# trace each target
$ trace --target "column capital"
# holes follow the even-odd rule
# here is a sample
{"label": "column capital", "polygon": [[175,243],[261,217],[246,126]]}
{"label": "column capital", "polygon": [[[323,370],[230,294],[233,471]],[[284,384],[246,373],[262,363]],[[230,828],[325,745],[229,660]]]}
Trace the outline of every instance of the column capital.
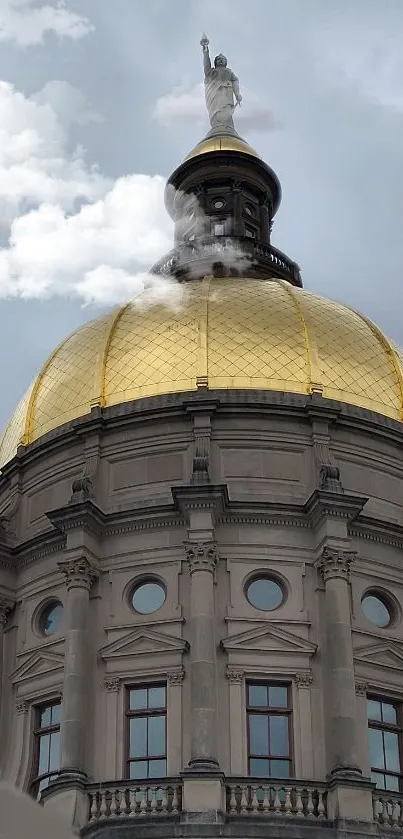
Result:
{"label": "column capital", "polygon": [[309,671],[298,673],[295,676],[295,682],[298,689],[309,689],[313,682],[313,674]]}
{"label": "column capital", "polygon": [[350,577],[350,569],[356,557],[356,553],[351,551],[344,551],[344,550],[325,547],[322,552],[322,556],[317,560],[315,564],[325,583],[330,579],[335,578],[339,578],[348,581]]}
{"label": "column capital", "polygon": [[230,684],[243,684],[245,676],[244,671],[240,668],[228,666],[226,671],[226,675],[228,680]]}
{"label": "column capital", "polygon": [[174,668],[171,670],[167,671],[167,680],[170,685],[182,685],[185,677],[185,672],[183,668]]}
{"label": "column capital", "polygon": [[218,560],[217,543],[214,541],[209,541],[205,542],[185,542],[186,559],[189,565],[191,575],[197,570],[205,570],[214,573]]}
{"label": "column capital", "polygon": [[64,574],[68,592],[71,588],[84,588],[89,591],[92,585],[99,578],[99,572],[88,560],[85,556],[78,558],[65,560],[58,563],[59,570]]}
{"label": "column capital", "polygon": [[0,625],[4,626],[10,613],[15,605],[15,601],[9,598],[0,595]]}
{"label": "column capital", "polygon": [[119,692],[121,685],[121,681],[119,677],[110,676],[105,678],[103,683],[105,688],[108,693],[115,693]]}
{"label": "column capital", "polygon": [[364,681],[360,681],[358,679],[355,683],[355,692],[357,696],[366,697],[369,687],[368,683]]}
{"label": "column capital", "polygon": [[29,704],[25,701],[20,701],[17,701],[15,708],[16,707],[17,714],[21,715],[23,714],[27,714],[29,709]]}

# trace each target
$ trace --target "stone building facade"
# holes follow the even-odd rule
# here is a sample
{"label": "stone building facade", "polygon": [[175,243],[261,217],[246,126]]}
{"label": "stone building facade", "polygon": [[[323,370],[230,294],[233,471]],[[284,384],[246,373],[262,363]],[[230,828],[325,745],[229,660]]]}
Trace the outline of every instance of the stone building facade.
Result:
{"label": "stone building facade", "polygon": [[400,353],[371,322],[351,310],[303,291],[298,265],[270,245],[272,220],[281,198],[277,177],[238,136],[225,136],[201,143],[171,178],[166,201],[176,223],[174,250],[154,269],[172,279],[167,303],[148,290],[141,299],[80,329],[55,351],[20,404],[2,439],[0,490],[0,670],[1,692],[0,763],[2,778],[39,797],[46,808],[94,839],[120,839],[131,836],[168,837],[268,836],[298,839],[391,836],[403,831],[403,613],[403,503],[403,362]]}

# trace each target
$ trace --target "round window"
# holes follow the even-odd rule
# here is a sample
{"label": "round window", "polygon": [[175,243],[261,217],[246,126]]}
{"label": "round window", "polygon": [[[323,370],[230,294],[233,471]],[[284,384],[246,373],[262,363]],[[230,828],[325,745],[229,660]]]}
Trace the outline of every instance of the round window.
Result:
{"label": "round window", "polygon": [[261,576],[254,579],[247,584],[246,589],[246,596],[248,600],[255,608],[266,611],[270,611],[275,609],[284,601],[284,591],[278,582],[268,577]]}
{"label": "round window", "polygon": [[368,592],[362,599],[362,606],[365,617],[373,624],[381,628],[387,627],[391,623],[392,617],[392,611],[386,599],[372,592]]}
{"label": "round window", "polygon": [[221,198],[218,198],[213,201],[213,205],[215,209],[222,209],[225,205],[225,200]]}
{"label": "round window", "polygon": [[131,603],[136,612],[143,614],[151,614],[161,608],[165,601],[166,597],[166,592],[164,587],[160,582],[149,580],[137,584],[132,591],[131,596]]}
{"label": "round window", "polygon": [[41,633],[47,636],[54,634],[60,628],[63,612],[63,607],[61,603],[57,601],[52,601],[45,606],[40,615],[39,622],[39,626]]}
{"label": "round window", "polygon": [[246,204],[244,210],[245,208],[245,213],[250,217],[256,216],[255,215],[255,209],[252,205],[248,204]]}

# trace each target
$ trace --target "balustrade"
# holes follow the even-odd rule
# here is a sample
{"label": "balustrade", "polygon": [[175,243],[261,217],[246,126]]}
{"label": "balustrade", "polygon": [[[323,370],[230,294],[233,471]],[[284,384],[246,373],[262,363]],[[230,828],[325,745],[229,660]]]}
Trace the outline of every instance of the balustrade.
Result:
{"label": "balustrade", "polygon": [[179,813],[182,808],[182,785],[180,780],[174,780],[152,783],[148,781],[143,783],[139,782],[131,784],[126,782],[110,784],[104,787],[92,785],[88,788],[90,799],[90,811],[89,822],[96,822],[113,818],[134,818],[174,815]]}
{"label": "balustrade", "polygon": [[374,820],[380,827],[391,828],[394,830],[403,832],[403,794],[375,791],[373,794]]}
{"label": "balustrade", "polygon": [[227,785],[227,812],[229,816],[246,815],[267,815],[315,819],[326,819],[327,815],[326,806],[326,788],[311,784],[303,783],[296,785],[272,781],[264,783],[258,781],[245,783],[234,781]]}

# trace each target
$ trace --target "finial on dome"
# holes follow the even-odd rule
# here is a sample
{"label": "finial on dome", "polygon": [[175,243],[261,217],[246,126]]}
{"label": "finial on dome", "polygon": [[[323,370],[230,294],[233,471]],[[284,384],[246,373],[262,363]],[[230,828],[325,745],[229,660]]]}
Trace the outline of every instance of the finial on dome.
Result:
{"label": "finial on dome", "polygon": [[205,83],[205,94],[206,104],[212,129],[208,136],[227,134],[238,135],[234,127],[233,114],[236,107],[241,104],[242,98],[239,87],[239,81],[236,75],[227,66],[227,58],[222,54],[217,55],[214,60],[214,67],[212,66],[209,51],[209,40],[204,32],[200,42],[203,52]]}

